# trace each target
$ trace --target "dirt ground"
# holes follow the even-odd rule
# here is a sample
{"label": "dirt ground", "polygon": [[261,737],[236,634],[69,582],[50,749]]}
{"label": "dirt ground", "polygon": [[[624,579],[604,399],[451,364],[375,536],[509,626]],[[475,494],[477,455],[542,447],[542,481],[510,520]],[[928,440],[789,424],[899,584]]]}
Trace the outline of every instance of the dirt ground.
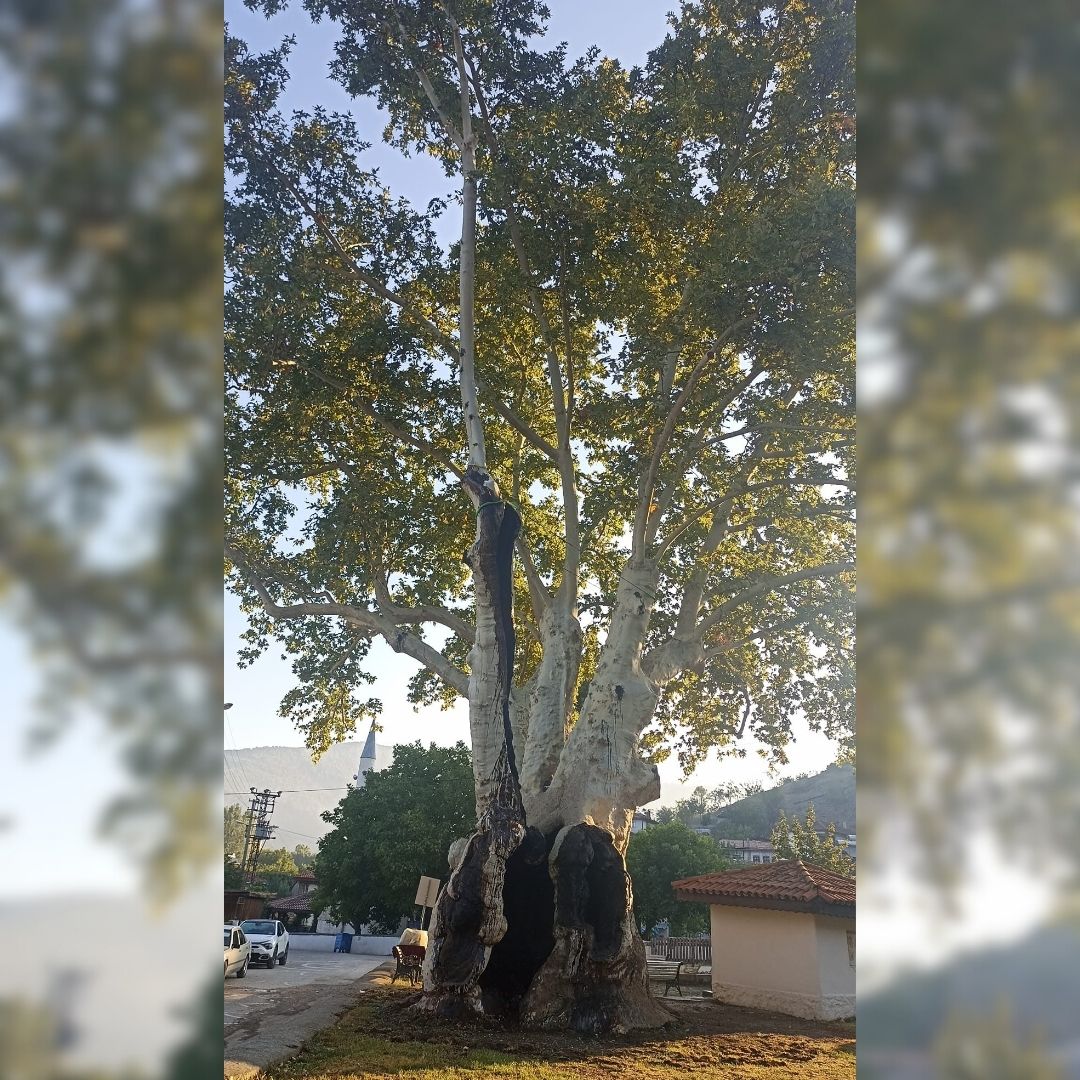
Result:
{"label": "dirt ground", "polygon": [[[407,1007],[419,996],[408,987],[390,986],[381,980],[364,994],[363,1003],[340,1019],[334,1040],[340,1052],[352,1039],[398,1045],[407,1058],[407,1043],[441,1046],[447,1064],[466,1065],[466,1059],[492,1052],[521,1063],[534,1062],[541,1070],[527,1075],[562,1077],[570,1062],[575,1080],[620,1080],[631,1077],[726,1076],[854,1077],[854,1024],[804,1021],[772,1013],[727,1006],[707,999],[671,1003],[675,1021],[663,1030],[618,1036],[585,1038],[561,1033],[540,1033],[475,1022],[446,1021],[415,1013]],[[343,1075],[333,1068],[323,1070],[337,1054],[326,1045],[327,1057],[316,1052],[309,1075]],[[365,1072],[363,1062],[352,1059],[359,1075],[373,1075],[382,1069]]]}

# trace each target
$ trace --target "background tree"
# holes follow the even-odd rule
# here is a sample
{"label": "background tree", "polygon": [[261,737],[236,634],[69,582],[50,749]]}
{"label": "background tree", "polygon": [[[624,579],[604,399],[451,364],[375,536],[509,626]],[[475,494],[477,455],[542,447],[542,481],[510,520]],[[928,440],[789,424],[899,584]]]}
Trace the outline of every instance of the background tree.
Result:
{"label": "background tree", "polygon": [[292,859],[299,871],[306,871],[313,867],[315,859],[315,854],[308,845],[298,844],[294,848],[291,854]]}
{"label": "background tree", "polygon": [[[1079,226],[1067,179],[1080,165],[1080,131],[1072,103],[1080,89],[1080,73],[1071,39],[1062,33],[1075,14],[1063,0],[1007,7],[974,38],[969,29],[982,6],[969,0],[945,8],[892,1],[865,9],[867,40],[860,80],[860,293],[869,345],[859,358],[871,392],[860,398],[862,464],[873,469],[872,495],[861,509],[860,680],[874,713],[860,731],[861,776],[872,812],[860,817],[863,862],[903,859],[931,890],[956,888],[988,841],[1005,865],[1015,861],[1014,835],[1023,821],[1034,866],[1048,866],[1061,850],[1073,851],[1080,815],[1072,797],[1080,771],[1080,683],[1077,561],[1080,430],[1080,374],[1070,342],[1080,330],[1080,255],[1065,238]],[[1001,748],[1020,740],[1033,749],[1024,770]],[[1013,176],[1041,177],[1018,188]]]}
{"label": "background tree", "polygon": [[[975,0],[939,5],[888,1],[864,5],[860,19],[860,309],[867,348],[860,351],[860,469],[871,496],[860,505],[859,678],[868,707],[860,721],[859,813],[860,921],[875,928],[859,959],[892,969],[913,1000],[920,981],[889,943],[927,937],[944,918],[967,947],[951,967],[998,951],[975,930],[997,897],[987,885],[1000,867],[1015,867],[1021,834],[1031,890],[1075,891],[1080,773],[1080,619],[1076,551],[1080,528],[1080,374],[1074,343],[1080,330],[1080,248],[1068,240],[1080,225],[1068,178],[1080,167],[1080,117],[1072,105],[1080,89],[1072,5],[1061,0],[998,7],[992,20],[974,23],[987,9]],[[1030,1027],[1035,988],[1051,985],[1057,1001],[1080,995],[1080,964],[1059,970],[1061,948],[1030,949],[1034,968],[1018,958],[965,983],[973,991],[947,994],[916,1044],[888,1040],[892,1017],[867,1038],[860,1019],[860,1065],[879,1046],[925,1046],[957,1002],[985,1017],[998,990]],[[997,936],[1027,933],[1030,907],[997,904],[993,920]],[[892,884],[899,873],[911,899],[898,908]],[[1059,1048],[1069,1045],[1075,1026],[1066,1022],[1054,1035]],[[950,892],[985,898],[973,905],[949,905]],[[1005,1053],[982,1058],[988,1076]],[[912,911],[923,913],[921,930],[912,929]]]}
{"label": "background tree", "polygon": [[264,848],[259,853],[256,865],[255,887],[270,893],[275,898],[288,894],[299,869],[290,852],[285,848]]}
{"label": "background tree", "polygon": [[793,816],[789,819],[782,809],[771,835],[771,840],[776,856],[781,859],[800,859],[808,863],[828,869],[848,877],[855,877],[855,863],[836,840],[836,826],[832,822],[819,834],[814,808],[812,803],[807,809],[805,821]]}
{"label": "background tree", "polygon": [[403,916],[412,914],[419,877],[428,876],[445,880],[448,875],[447,852],[452,842],[474,829],[474,785],[470,752],[462,742],[448,748],[417,743],[395,747],[393,763],[386,769],[368,774],[363,787],[350,792],[334,810],[322,815],[334,828],[320,841],[314,869],[318,880],[312,908],[329,909],[332,919],[358,927],[368,924],[378,931],[394,932]]}
{"label": "background tree", "polygon": [[243,889],[246,884],[246,877],[237,858],[227,853],[224,857],[224,889]]}
{"label": "background tree", "polygon": [[[419,210],[394,198],[363,163],[366,145],[352,118],[319,108],[285,118],[276,106],[287,75],[288,45],[261,57],[228,40],[226,161],[234,176],[227,212],[228,577],[249,615],[247,659],[281,641],[298,680],[281,705],[318,751],[381,707],[359,696],[373,639],[417,660],[413,701],[469,700],[477,833],[455,851],[454,877],[436,912],[422,1008],[451,1012],[515,1008],[528,1024],[593,1030],[665,1023],[669,1016],[650,996],[623,861],[634,809],[659,797],[656,761],[675,751],[686,768],[752,730],[783,764],[794,715],[849,746],[851,731],[852,482],[852,13],[846,0],[764,6],[744,0],[686,3],[644,68],[629,71],[594,50],[570,65],[564,49],[539,50],[546,12],[541,4],[306,1],[307,11],[338,26],[333,76],[354,96],[373,96],[388,112],[387,142],[441,161],[451,190]],[[447,252],[435,241],[447,193],[460,203],[461,241]]]}
{"label": "background tree", "polygon": [[1066,1074],[1062,1065],[1048,1049],[1041,1032],[1017,1032],[1012,1011],[1003,999],[992,1012],[983,1015],[957,1010],[949,1014],[935,1044],[934,1051],[936,1074],[944,1080],[1061,1080]]}
{"label": "background tree", "polygon": [[662,919],[667,919],[672,936],[685,936],[710,930],[708,905],[684,903],[675,900],[671,887],[673,881],[727,868],[730,864],[711,837],[698,835],[682,822],[677,821],[651,826],[632,836],[627,851],[626,864],[633,881],[635,913],[645,933],[649,933]]}
{"label": "background tree", "polygon": [[[0,586],[4,615],[26,639],[26,663],[38,669],[26,692],[24,746],[44,750],[73,730],[81,716],[100,726],[99,752],[117,763],[118,787],[103,805],[101,833],[124,848],[139,865],[156,900],[174,896],[216,852],[216,793],[220,787],[221,699],[221,601],[216,585],[220,432],[221,207],[215,191],[220,158],[216,41],[221,15],[208,4],[194,4],[182,15],[166,0],[103,0],[44,11],[25,5],[3,5],[0,53],[10,106],[0,119],[4,166],[13,177],[0,218],[0,258],[9,271],[0,282],[0,421],[6,434],[0,469]],[[102,768],[56,778],[75,794],[84,776],[102,776]]]}
{"label": "background tree", "polygon": [[244,852],[247,823],[247,817],[245,809],[237,804],[230,804],[224,808],[224,850],[226,857],[231,856],[238,860],[242,858]]}
{"label": "background tree", "polygon": [[676,819],[688,825],[708,825],[718,812],[748,797],[762,792],[762,784],[755,782],[742,784],[738,783],[728,783],[711,790],[702,786],[696,787],[688,798],[677,801],[674,806],[662,807],[658,814],[658,819],[662,824]]}

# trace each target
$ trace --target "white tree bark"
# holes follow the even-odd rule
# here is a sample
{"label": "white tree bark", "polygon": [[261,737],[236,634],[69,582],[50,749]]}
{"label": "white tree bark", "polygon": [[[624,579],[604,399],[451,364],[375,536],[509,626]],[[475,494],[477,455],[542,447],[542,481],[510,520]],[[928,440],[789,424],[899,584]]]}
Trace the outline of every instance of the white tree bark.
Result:
{"label": "white tree bark", "polygon": [[521,746],[522,761],[521,774],[522,796],[527,818],[540,820],[543,800],[558,767],[572,722],[573,697],[581,661],[582,632],[577,618],[552,604],[540,617],[540,632],[543,654],[541,662],[529,685],[527,735]]}
{"label": "white tree bark", "polygon": [[623,570],[608,633],[578,720],[571,731],[548,789],[535,797],[529,820],[544,832],[576,823],[594,824],[610,832],[618,851],[625,854],[634,810],[660,797],[659,777],[655,766],[643,762],[638,751],[639,737],[653,717],[658,700],[657,686],[641,668],[643,643],[654,604],[657,575],[656,565],[644,560]]}

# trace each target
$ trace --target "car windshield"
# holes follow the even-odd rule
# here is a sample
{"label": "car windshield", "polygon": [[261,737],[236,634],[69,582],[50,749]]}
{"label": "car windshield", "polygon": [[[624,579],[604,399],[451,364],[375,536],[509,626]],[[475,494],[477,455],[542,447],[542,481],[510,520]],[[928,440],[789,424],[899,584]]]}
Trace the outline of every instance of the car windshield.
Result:
{"label": "car windshield", "polygon": [[272,921],[247,920],[241,923],[242,928],[248,935],[275,935],[276,931],[276,924]]}
{"label": "car windshield", "polygon": [[231,932],[228,930],[224,930],[224,946],[229,948],[230,944]]}

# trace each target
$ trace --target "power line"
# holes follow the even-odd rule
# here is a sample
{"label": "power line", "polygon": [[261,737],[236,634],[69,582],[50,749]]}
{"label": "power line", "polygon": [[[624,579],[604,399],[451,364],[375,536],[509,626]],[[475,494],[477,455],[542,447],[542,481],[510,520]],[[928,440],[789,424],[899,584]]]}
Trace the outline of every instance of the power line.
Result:
{"label": "power line", "polygon": [[[252,786],[247,778],[246,773],[239,758],[234,757],[232,768],[234,776],[239,776],[241,783],[246,785],[250,789]],[[234,756],[236,752],[234,749]]]}
{"label": "power line", "polygon": [[[246,795],[254,786],[249,781],[240,759],[234,756],[232,764],[233,782],[235,784],[235,777],[239,776],[240,783],[246,785],[248,790],[240,792],[233,792],[230,794],[242,794]],[[233,753],[237,754],[234,748]]]}
{"label": "power line", "polygon": [[321,839],[321,837],[310,835],[312,834],[305,834],[279,826],[275,827],[277,832],[281,832],[288,833],[292,835],[317,840]]}
{"label": "power line", "polygon": [[[235,771],[231,770],[228,760],[227,755],[223,753],[223,766],[224,776],[226,783],[236,784],[236,776]],[[247,792],[227,792],[224,793],[228,795],[247,794]]]}
{"label": "power line", "polygon": [[[315,792],[338,791],[348,790],[352,789],[355,785],[345,785],[345,786],[321,788],[291,789],[281,789],[281,794],[290,793]],[[440,776],[424,781],[428,785],[443,783],[459,783],[458,777],[453,776]],[[226,791],[224,795],[247,795],[249,791]]]}
{"label": "power line", "polygon": [[[340,787],[314,788],[300,789],[281,789],[280,793],[318,792],[347,790],[351,785]],[[249,791],[226,791],[225,795],[247,795]]]}
{"label": "power line", "polygon": [[[234,758],[235,768],[238,771],[241,778],[241,782],[251,787],[250,783],[243,768],[242,761],[238,758]],[[235,755],[237,751],[235,735],[231,727],[231,723],[226,712],[224,717],[226,726],[231,740],[234,744],[232,750]]]}

